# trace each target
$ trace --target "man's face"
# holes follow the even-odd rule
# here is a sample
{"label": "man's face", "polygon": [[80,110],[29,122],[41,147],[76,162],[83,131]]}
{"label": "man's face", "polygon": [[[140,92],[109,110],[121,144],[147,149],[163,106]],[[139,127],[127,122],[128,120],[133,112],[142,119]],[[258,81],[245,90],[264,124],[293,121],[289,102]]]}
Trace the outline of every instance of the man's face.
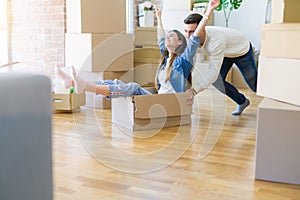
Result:
{"label": "man's face", "polygon": [[185,34],[187,38],[191,38],[189,37],[193,34],[197,27],[197,24],[195,23],[193,24],[184,24],[185,30]]}

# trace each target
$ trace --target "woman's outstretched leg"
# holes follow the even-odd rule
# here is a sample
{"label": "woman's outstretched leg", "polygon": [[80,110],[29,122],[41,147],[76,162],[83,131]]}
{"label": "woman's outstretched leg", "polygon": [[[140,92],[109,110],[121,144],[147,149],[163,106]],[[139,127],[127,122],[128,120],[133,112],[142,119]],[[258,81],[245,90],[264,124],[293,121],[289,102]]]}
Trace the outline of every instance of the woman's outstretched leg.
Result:
{"label": "woman's outstretched leg", "polygon": [[63,81],[65,88],[69,88],[73,86],[74,86],[73,81],[71,76],[65,72],[60,68],[56,66],[55,69],[55,75],[60,79]]}
{"label": "woman's outstretched leg", "polygon": [[97,84],[93,81],[84,81],[77,73],[73,66],[71,67],[72,73],[72,77],[74,84],[75,93],[80,94],[78,93],[82,93],[86,91],[95,93],[96,94],[100,94],[105,96],[109,96],[110,94],[110,87],[107,85],[99,85]]}
{"label": "woman's outstretched leg", "polygon": [[70,75],[59,68],[57,67],[55,72],[56,72],[57,77],[61,79],[64,83],[66,88],[68,88],[74,85],[75,93],[79,94],[85,92],[85,91],[94,92],[94,93],[103,95],[108,96],[110,95],[110,90],[109,86],[105,85],[97,85],[95,82],[91,81],[86,81],[81,78],[77,73],[73,66],[71,68],[71,73]]}
{"label": "woman's outstretched leg", "polygon": [[75,93],[79,94],[85,92],[85,91],[92,92],[96,94],[100,94],[109,97],[113,98],[130,96],[135,95],[147,95],[151,94],[151,93],[144,89],[138,84],[134,82],[131,82],[126,84],[119,80],[115,79],[114,81],[110,80],[103,80],[95,82],[93,81],[86,81],[82,78],[80,76],[76,71],[72,65],[71,69],[71,73],[70,75],[64,72],[60,69],[59,68],[55,71],[57,71],[57,76],[64,81],[65,85],[68,86],[74,86]]}
{"label": "woman's outstretched leg", "polygon": [[[90,91],[88,90],[87,90],[86,86],[88,86],[86,81],[83,80],[77,73],[74,67],[72,65],[71,68],[71,77],[73,81],[74,85],[75,93],[80,94],[78,93],[82,93],[86,91]],[[94,82],[93,91],[90,92],[95,92],[96,85]]]}

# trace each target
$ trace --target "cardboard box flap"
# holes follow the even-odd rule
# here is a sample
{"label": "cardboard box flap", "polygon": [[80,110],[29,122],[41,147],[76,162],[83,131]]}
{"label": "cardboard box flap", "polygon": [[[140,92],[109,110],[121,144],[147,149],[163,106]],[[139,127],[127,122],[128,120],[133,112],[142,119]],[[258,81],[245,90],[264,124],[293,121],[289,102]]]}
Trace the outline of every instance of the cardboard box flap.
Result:
{"label": "cardboard box flap", "polygon": [[262,102],[259,104],[258,108],[261,109],[269,109],[278,110],[293,111],[300,112],[300,107],[287,103],[268,98],[264,98]]}
{"label": "cardboard box flap", "polygon": [[184,93],[165,94],[143,95],[139,96],[135,96],[133,97],[133,101],[135,105],[135,118],[158,118],[176,116],[186,115],[190,115],[192,112],[192,106],[187,104],[186,98],[187,99],[188,98],[188,94],[183,92]]}

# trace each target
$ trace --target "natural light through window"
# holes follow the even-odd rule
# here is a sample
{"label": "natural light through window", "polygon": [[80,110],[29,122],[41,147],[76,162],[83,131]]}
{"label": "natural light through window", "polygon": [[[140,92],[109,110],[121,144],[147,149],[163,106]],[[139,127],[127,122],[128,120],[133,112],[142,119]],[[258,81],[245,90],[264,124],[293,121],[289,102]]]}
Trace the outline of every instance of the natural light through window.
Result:
{"label": "natural light through window", "polygon": [[8,62],[8,35],[7,10],[7,0],[0,0],[0,45],[0,65]]}

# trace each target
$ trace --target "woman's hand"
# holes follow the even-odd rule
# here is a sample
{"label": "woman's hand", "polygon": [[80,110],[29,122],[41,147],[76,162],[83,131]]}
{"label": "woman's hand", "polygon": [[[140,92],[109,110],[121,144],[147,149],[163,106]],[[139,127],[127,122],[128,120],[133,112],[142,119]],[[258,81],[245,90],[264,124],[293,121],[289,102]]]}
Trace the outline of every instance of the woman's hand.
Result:
{"label": "woman's hand", "polygon": [[156,8],[154,12],[154,16],[158,19],[161,19],[162,11],[158,8]]}
{"label": "woman's hand", "polygon": [[161,20],[162,13],[161,9],[160,9],[156,7],[154,13],[154,15],[157,19],[157,38],[158,40],[165,37],[165,32],[163,27],[162,18]]}

